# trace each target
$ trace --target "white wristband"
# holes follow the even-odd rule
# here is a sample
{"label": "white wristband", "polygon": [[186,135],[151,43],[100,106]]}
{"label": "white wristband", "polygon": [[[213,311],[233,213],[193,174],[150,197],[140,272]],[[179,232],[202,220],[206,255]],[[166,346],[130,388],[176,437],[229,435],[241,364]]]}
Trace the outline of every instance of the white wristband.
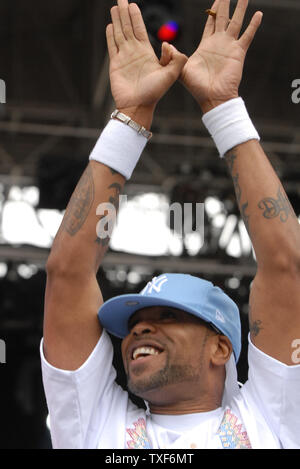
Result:
{"label": "white wristband", "polygon": [[89,159],[96,161],[105,165],[116,171],[122,175],[128,180],[130,179],[148,140],[143,135],[139,134],[133,129],[117,120],[111,119],[103,131],[96,144],[91,154]]}
{"label": "white wristband", "polygon": [[204,115],[202,121],[210,133],[216,145],[222,159],[226,153],[233,148],[238,145],[254,139],[259,141],[260,139],[259,135],[254,126],[249,116],[244,102],[242,98],[236,98],[218,106]]}

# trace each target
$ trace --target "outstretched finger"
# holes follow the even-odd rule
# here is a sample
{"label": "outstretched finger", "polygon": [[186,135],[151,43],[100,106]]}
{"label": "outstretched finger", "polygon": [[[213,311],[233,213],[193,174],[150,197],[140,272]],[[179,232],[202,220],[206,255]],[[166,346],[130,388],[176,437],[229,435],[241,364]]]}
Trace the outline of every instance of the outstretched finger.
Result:
{"label": "outstretched finger", "polygon": [[257,11],[254,15],[248,27],[241,37],[238,42],[242,48],[246,51],[247,51],[251,44],[262,21],[263,16],[263,12]]}
{"label": "outstretched finger", "polygon": [[115,6],[111,9],[111,14],[113,26],[114,36],[115,42],[117,46],[118,47],[122,45],[126,40],[125,35],[124,37],[120,16],[119,7]]}
{"label": "outstretched finger", "polygon": [[[214,16],[213,15],[209,15],[204,29],[202,39],[203,37],[203,39],[212,35],[215,31],[215,26],[216,20]],[[211,11],[215,13],[216,13],[218,7],[219,1],[220,0],[216,0],[211,8]]]}
{"label": "outstretched finger", "polygon": [[229,18],[230,0],[220,0],[219,2],[216,19],[215,31],[218,32],[225,31],[227,28],[229,22]]}
{"label": "outstretched finger", "polygon": [[137,39],[141,41],[147,41],[149,40],[147,30],[140,10],[137,4],[133,3],[129,5],[129,13],[130,15],[133,28],[134,34],[136,38]]}
{"label": "outstretched finger", "polygon": [[233,16],[231,21],[230,22],[227,30],[229,34],[235,38],[236,39],[238,38],[241,31],[246,12],[248,5],[248,0],[239,0],[237,5]]}
{"label": "outstretched finger", "polygon": [[129,9],[128,0],[118,0],[120,18],[122,26],[123,33],[127,40],[133,38],[134,34],[131,19],[129,12]]}
{"label": "outstretched finger", "polygon": [[114,32],[113,25],[111,24],[109,24],[106,29],[106,34],[108,50],[110,58],[111,59],[118,53],[118,49],[114,38]]}

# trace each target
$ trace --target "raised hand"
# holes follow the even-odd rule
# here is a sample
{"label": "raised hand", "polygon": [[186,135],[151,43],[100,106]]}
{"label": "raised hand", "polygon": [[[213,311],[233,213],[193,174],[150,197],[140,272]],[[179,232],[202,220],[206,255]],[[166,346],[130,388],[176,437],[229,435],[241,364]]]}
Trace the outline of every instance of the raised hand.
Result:
{"label": "raised hand", "polygon": [[158,102],[179,77],[187,60],[186,56],[180,53],[170,44],[164,43],[162,47],[162,54],[160,62],[151,45],[139,7],[133,3],[129,5],[127,0],[118,0],[118,6],[113,7],[111,11],[112,23],[107,26],[107,40],[110,59],[110,76],[112,92],[117,108],[130,115],[135,115],[145,108],[153,112]]}
{"label": "raised hand", "polygon": [[181,80],[185,86],[195,98],[201,107],[203,112],[207,112],[218,105],[231,99],[239,96],[239,86],[241,81],[246,54],[262,21],[262,12],[255,13],[246,31],[239,37],[243,24],[245,15],[248,5],[248,0],[239,0],[233,16],[230,22],[229,15],[230,0],[216,0],[211,9],[217,13],[215,18],[209,15],[199,47],[189,59],[184,68],[181,76]]}

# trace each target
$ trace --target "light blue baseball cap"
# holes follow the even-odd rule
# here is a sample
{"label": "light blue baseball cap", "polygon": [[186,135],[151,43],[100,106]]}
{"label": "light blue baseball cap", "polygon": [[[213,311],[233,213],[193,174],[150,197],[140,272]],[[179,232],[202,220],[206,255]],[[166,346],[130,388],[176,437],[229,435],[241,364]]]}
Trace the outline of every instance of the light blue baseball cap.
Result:
{"label": "light blue baseball cap", "polygon": [[241,327],[239,311],[237,306],[220,288],[215,286],[210,282],[190,275],[184,274],[167,273],[153,278],[139,294],[127,294],[115,297],[105,302],[100,309],[98,315],[101,324],[108,332],[117,337],[124,338],[129,334],[128,325],[129,318],[137,311],[144,308],[154,306],[167,306],[182,310],[195,316],[210,324],[220,332],[229,338],[232,344],[236,363],[239,358],[241,350]]}

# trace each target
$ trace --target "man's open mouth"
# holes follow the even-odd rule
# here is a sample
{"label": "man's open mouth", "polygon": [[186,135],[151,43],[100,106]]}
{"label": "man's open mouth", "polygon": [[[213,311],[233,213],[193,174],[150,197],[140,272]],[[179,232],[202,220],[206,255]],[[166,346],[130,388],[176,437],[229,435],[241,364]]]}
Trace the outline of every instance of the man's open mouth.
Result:
{"label": "man's open mouth", "polygon": [[162,351],[162,350],[156,347],[146,345],[148,346],[144,346],[136,347],[133,351],[132,356],[132,360],[138,360],[145,357],[158,355],[163,352]]}

